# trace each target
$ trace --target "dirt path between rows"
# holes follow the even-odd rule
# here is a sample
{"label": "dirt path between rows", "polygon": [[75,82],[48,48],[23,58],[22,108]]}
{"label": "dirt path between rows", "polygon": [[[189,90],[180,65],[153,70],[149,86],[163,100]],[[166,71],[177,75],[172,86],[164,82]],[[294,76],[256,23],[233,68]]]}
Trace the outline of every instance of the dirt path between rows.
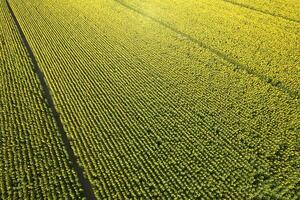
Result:
{"label": "dirt path between rows", "polygon": [[95,198],[91,184],[88,179],[84,176],[84,172],[83,167],[79,166],[78,162],[66,133],[59,115],[54,105],[54,102],[50,93],[50,89],[45,78],[44,74],[39,66],[35,56],[31,48],[21,27],[10,5],[8,0],[6,0],[7,5],[8,9],[17,28],[20,36],[25,47],[32,62],[33,69],[37,76],[41,86],[42,93],[44,97],[45,101],[53,115],[54,120],[60,133],[67,152],[69,157],[72,164],[71,166],[75,171],[80,182],[83,188],[83,195],[89,200],[93,200]]}

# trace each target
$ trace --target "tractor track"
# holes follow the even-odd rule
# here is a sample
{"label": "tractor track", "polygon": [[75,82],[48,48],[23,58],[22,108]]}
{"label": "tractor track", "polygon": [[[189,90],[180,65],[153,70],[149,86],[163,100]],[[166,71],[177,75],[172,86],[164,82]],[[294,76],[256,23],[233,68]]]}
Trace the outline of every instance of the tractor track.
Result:
{"label": "tractor track", "polygon": [[253,69],[247,66],[242,64],[230,57],[224,53],[194,38],[188,34],[177,29],[171,26],[165,22],[150,15],[142,11],[127,4],[121,0],[114,0],[115,2],[132,11],[140,15],[153,21],[177,34],[182,38],[186,40],[195,44],[201,48],[202,48],[206,49],[225,61],[231,64],[237,68],[238,69],[245,72],[246,74],[251,75],[256,77],[260,80],[276,88],[289,96],[294,99],[300,99],[300,95],[298,91],[294,91],[289,88],[283,83],[279,81],[274,80],[273,78],[260,73]]}
{"label": "tractor track", "polygon": [[75,171],[79,180],[80,184],[82,185],[83,191],[83,195],[89,200],[95,199],[95,196],[93,192],[91,184],[88,179],[84,177],[84,171],[82,167],[78,164],[77,159],[75,155],[69,140],[65,131],[61,120],[58,112],[55,107],[50,91],[50,89],[45,78],[44,74],[40,68],[37,61],[35,56],[31,48],[21,27],[12,9],[8,0],[6,0],[6,3],[11,16],[16,26],[23,43],[25,47],[32,62],[32,66],[35,73],[40,82],[41,88],[45,103],[49,106],[50,111],[52,112],[54,121],[62,137],[62,140],[64,144],[70,160],[72,164],[71,166]]}
{"label": "tractor track", "polygon": [[233,0],[221,0],[223,1],[231,4],[237,6],[244,8],[249,9],[253,11],[261,13],[267,15],[274,17],[281,18],[281,19],[296,23],[300,23],[300,20],[295,19],[291,18],[278,14],[273,13],[268,11],[261,10],[250,5],[248,5],[232,1]]}

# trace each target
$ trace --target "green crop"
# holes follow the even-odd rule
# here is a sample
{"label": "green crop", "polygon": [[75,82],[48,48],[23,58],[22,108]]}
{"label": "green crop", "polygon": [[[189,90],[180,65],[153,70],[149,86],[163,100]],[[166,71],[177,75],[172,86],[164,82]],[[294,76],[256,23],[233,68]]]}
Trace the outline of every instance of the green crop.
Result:
{"label": "green crop", "polygon": [[[87,198],[87,188],[98,199],[295,199],[299,198],[300,161],[299,140],[300,120],[299,15],[293,6],[297,1],[278,0],[268,4],[257,1],[225,0],[177,1],[97,0],[8,0],[36,60],[36,64],[42,72],[51,95],[44,99],[40,83],[31,67],[32,61],[6,8],[6,3],[1,4],[1,40],[12,45],[1,45],[1,58],[4,62],[1,73],[1,109],[0,128],[3,145],[1,149],[1,168],[2,182],[0,194],[3,199],[27,198],[31,199],[48,198]],[[34,184],[27,188],[24,177],[32,178]],[[10,181],[15,174],[12,170],[18,170],[17,181]],[[24,168],[23,160],[34,167],[30,169]],[[53,101],[53,108],[46,103],[49,99]],[[285,9],[277,9],[282,3],[286,4]],[[58,122],[62,124],[64,132],[58,127]],[[65,144],[69,142],[71,149]]]}

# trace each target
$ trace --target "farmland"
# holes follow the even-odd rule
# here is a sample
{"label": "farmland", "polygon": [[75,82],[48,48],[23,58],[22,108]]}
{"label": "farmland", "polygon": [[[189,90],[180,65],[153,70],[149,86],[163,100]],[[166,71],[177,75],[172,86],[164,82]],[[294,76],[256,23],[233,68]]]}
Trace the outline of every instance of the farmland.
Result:
{"label": "farmland", "polygon": [[192,0],[188,1],[150,0],[145,1],[131,0],[0,0],[0,153],[0,199],[226,199],[298,199],[300,195],[300,106],[300,3],[295,0],[275,0],[271,2],[252,0]]}

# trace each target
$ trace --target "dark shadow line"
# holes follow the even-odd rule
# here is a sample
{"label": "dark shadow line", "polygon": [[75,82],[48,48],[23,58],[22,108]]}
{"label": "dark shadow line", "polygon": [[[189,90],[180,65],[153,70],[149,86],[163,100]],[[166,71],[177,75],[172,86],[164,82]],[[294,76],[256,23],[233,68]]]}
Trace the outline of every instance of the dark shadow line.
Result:
{"label": "dark shadow line", "polygon": [[295,19],[291,18],[278,14],[273,13],[268,11],[261,10],[250,5],[248,5],[241,3],[235,2],[231,0],[221,0],[223,1],[234,5],[248,9],[268,15],[275,17],[276,17],[292,22],[296,23],[300,23],[300,20]]}
{"label": "dark shadow line", "polygon": [[60,133],[62,137],[63,142],[65,146],[71,162],[71,166],[75,171],[81,184],[83,188],[83,194],[88,200],[92,199],[91,200],[95,199],[91,184],[84,176],[84,171],[82,167],[77,163],[77,159],[72,148],[67,136],[66,131],[65,131],[59,115],[56,109],[52,98],[50,92],[50,90],[45,79],[45,77],[43,73],[38,64],[34,54],[31,48],[21,27],[11,7],[8,0],[6,0],[7,5],[11,16],[18,30],[19,34],[26,49],[32,62],[32,65],[33,69],[37,76],[40,82],[41,86],[42,93],[44,97],[45,102],[49,107],[53,115],[54,120]]}
{"label": "dark shadow line", "polygon": [[287,94],[292,98],[296,98],[298,99],[300,98],[300,94],[296,91],[294,91],[290,90],[287,86],[280,81],[274,79],[268,76],[259,73],[253,69],[250,68],[244,65],[233,59],[224,53],[218,50],[213,48],[202,42],[185,33],[174,28],[166,23],[147,14],[142,11],[127,4],[121,0],[113,0],[128,9],[137,13],[144,17],[149,19],[174,32],[181,36],[183,38],[191,42],[192,42],[200,47],[208,50],[217,56],[231,64],[235,66],[236,68],[237,69],[242,70],[248,74],[256,77],[262,81],[273,86],[274,87]]}

